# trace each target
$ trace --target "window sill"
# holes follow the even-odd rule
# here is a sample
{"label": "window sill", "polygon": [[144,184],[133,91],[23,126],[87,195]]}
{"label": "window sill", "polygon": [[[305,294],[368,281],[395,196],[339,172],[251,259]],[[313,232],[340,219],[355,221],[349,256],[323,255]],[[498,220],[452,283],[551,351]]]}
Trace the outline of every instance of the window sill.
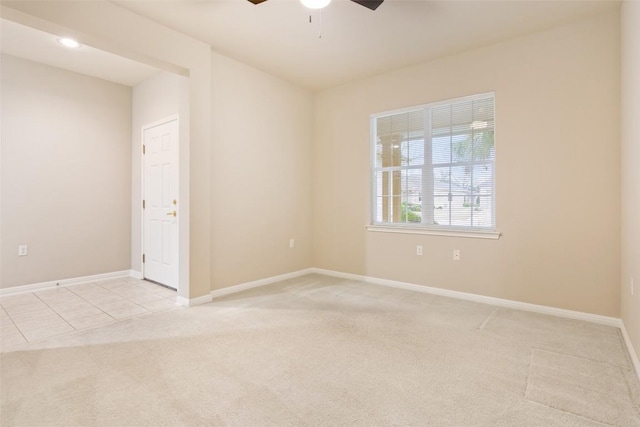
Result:
{"label": "window sill", "polygon": [[441,236],[454,237],[471,238],[490,239],[495,240],[499,239],[501,233],[496,231],[480,230],[443,230],[415,227],[394,226],[376,225],[367,225],[366,229],[371,232],[397,233],[404,234],[415,234]]}

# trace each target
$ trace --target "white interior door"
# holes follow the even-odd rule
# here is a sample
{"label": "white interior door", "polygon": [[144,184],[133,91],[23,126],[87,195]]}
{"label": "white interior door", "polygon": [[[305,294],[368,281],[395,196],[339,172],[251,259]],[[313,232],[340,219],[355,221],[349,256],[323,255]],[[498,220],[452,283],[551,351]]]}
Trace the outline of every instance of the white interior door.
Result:
{"label": "white interior door", "polygon": [[178,191],[178,120],[174,119],[156,125],[152,125],[143,129],[143,264],[144,278],[166,285],[177,290],[178,282],[178,221],[180,221]]}

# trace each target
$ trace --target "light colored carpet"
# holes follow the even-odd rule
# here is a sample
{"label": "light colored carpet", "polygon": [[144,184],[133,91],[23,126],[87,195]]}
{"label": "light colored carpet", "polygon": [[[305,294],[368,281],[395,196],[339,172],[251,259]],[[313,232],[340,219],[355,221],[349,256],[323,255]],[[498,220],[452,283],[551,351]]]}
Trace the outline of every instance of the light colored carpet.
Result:
{"label": "light colored carpet", "polygon": [[628,404],[629,390],[625,381],[623,372],[620,367],[579,357],[569,356],[537,349],[533,349],[531,353],[531,363],[529,367],[528,381],[525,393],[526,398],[545,405],[607,424],[624,425],[633,425],[633,420],[637,421],[632,406]]}
{"label": "light colored carpet", "polygon": [[639,388],[618,330],[603,326],[316,275],[311,275],[225,297],[211,304],[162,312],[48,341],[7,350],[1,356],[1,391],[0,424],[4,426],[74,425],[127,426],[206,426],[551,426],[640,426]]}

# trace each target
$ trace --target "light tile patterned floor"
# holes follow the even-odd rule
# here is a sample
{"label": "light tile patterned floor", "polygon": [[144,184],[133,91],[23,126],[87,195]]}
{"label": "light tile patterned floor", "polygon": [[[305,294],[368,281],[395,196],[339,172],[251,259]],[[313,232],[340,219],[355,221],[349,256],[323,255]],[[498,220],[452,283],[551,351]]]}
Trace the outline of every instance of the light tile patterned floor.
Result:
{"label": "light tile patterned floor", "polygon": [[129,278],[122,278],[90,283],[74,285],[0,297],[0,345],[4,348],[50,338],[56,336],[105,325],[132,317],[175,308],[176,292],[151,282]]}

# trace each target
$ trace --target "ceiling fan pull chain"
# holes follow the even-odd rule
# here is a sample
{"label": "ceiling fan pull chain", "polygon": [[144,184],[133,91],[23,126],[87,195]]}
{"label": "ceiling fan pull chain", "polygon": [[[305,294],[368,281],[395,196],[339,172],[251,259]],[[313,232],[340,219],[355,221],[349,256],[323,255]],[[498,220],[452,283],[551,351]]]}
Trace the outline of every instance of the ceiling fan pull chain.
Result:
{"label": "ceiling fan pull chain", "polygon": [[[319,16],[318,21],[318,38],[322,38],[322,12],[320,9],[318,12]],[[309,22],[311,25],[312,21],[312,16],[310,13],[309,18]]]}

